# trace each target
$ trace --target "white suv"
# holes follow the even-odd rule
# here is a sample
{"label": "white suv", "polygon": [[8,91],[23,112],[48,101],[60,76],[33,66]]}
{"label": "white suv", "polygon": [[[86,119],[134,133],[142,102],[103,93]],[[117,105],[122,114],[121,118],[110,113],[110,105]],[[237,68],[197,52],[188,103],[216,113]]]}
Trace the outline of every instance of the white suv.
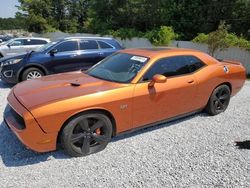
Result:
{"label": "white suv", "polygon": [[46,38],[15,38],[0,44],[0,58],[3,57],[18,55],[18,54],[25,53],[29,51],[34,50],[50,42],[50,40]]}

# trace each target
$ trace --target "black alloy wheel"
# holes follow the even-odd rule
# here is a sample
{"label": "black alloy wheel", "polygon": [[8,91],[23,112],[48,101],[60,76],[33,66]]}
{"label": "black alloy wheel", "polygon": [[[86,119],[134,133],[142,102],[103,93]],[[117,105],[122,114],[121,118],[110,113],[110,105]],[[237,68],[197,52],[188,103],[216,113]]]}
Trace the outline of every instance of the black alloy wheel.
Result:
{"label": "black alloy wheel", "polygon": [[227,108],[229,104],[230,100],[231,93],[230,88],[226,85],[222,85],[218,87],[217,87],[213,92],[209,100],[206,108],[206,112],[210,114],[211,115],[216,115],[225,111]]}
{"label": "black alloy wheel", "polygon": [[112,133],[112,124],[109,118],[105,115],[101,113],[94,113],[92,114],[84,114],[77,117],[71,120],[64,128],[62,132],[62,145],[69,155],[76,157],[84,156],[98,152],[104,149],[107,145],[111,139]]}

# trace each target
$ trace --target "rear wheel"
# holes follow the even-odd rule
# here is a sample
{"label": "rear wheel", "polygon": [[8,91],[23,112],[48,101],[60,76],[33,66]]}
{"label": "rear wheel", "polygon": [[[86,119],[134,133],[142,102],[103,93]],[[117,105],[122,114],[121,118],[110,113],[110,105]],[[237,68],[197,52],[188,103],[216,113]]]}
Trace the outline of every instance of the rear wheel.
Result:
{"label": "rear wheel", "polygon": [[21,77],[21,81],[29,80],[42,77],[43,76],[44,76],[43,70],[42,72],[40,69],[33,67],[31,68],[29,68],[24,71]]}
{"label": "rear wheel", "polygon": [[210,98],[206,107],[205,110],[208,114],[212,115],[216,115],[223,112],[227,109],[228,105],[229,105],[231,92],[229,87],[226,85],[222,85],[220,86],[219,86],[215,89],[210,97]]}
{"label": "rear wheel", "polygon": [[111,139],[112,133],[112,124],[109,118],[105,115],[101,113],[91,113],[89,114],[83,114],[76,117],[69,121],[66,125],[62,131],[61,136],[61,141],[62,145],[65,150],[70,156],[77,157],[89,155],[104,150],[107,145]]}

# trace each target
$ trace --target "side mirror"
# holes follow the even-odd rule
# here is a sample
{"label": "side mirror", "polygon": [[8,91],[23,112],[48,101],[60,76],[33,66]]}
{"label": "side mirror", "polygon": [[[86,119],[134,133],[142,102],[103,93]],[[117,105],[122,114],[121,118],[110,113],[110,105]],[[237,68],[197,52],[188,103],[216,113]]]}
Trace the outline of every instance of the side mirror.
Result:
{"label": "side mirror", "polygon": [[53,55],[56,54],[58,52],[57,49],[53,49],[49,52],[51,56],[55,56]]}
{"label": "side mirror", "polygon": [[155,74],[157,75],[154,75],[151,81],[148,86],[151,87],[153,87],[155,83],[164,83],[168,80],[167,79],[164,75]]}
{"label": "side mirror", "polygon": [[11,48],[11,45],[9,44],[6,45],[8,46],[6,47]]}

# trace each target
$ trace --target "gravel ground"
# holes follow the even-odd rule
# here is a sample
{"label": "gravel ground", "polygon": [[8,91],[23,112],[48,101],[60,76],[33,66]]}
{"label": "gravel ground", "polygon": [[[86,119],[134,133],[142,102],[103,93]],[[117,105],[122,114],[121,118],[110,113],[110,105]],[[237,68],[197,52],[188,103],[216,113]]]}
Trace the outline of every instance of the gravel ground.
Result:
{"label": "gravel ground", "polygon": [[[9,130],[1,123],[0,128],[0,186],[3,187],[118,187],[250,187],[250,150],[246,149],[240,149],[235,145],[235,141],[245,141],[250,140],[250,82],[248,81],[243,89],[236,97],[232,98],[229,108],[226,112],[217,116],[210,117],[205,114],[199,114],[166,124],[160,125],[115,138],[104,151],[87,157],[77,158],[70,158],[60,151],[43,154],[38,154],[24,148]],[[0,112],[1,114],[6,104],[6,97],[9,91],[9,86],[0,82]],[[0,116],[0,123],[2,120],[2,116]]]}

